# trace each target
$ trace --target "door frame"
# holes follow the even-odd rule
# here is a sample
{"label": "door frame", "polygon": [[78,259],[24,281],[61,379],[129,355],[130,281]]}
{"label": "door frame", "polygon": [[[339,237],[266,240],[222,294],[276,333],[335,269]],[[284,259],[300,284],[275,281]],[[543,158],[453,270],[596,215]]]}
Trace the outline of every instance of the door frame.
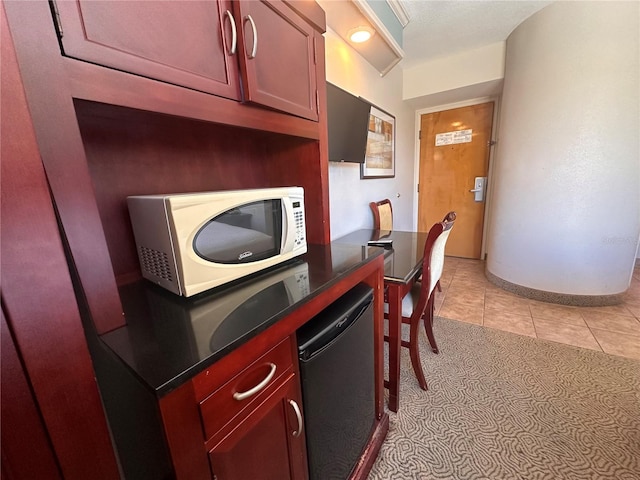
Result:
{"label": "door frame", "polygon": [[499,115],[501,96],[497,95],[495,96],[486,96],[458,102],[439,105],[432,107],[426,107],[415,111],[414,137],[415,141],[414,146],[414,183],[416,190],[414,191],[413,202],[412,224],[413,230],[417,230],[418,226],[418,210],[419,198],[418,185],[420,162],[420,140],[419,135],[422,115],[458,108],[491,102],[494,102],[492,130],[491,135],[492,146],[489,153],[489,158],[486,199],[485,198],[484,216],[482,237],[480,259],[486,260],[486,244],[487,230],[491,208],[490,209],[493,193],[493,166],[494,162],[495,146],[498,140]]}

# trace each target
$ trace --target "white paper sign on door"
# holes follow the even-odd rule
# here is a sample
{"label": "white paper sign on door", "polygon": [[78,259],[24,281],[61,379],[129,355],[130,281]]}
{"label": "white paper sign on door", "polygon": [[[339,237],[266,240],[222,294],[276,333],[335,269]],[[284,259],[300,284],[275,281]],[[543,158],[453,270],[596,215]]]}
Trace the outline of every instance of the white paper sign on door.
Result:
{"label": "white paper sign on door", "polygon": [[436,134],[435,139],[435,146],[440,146],[453,144],[468,143],[472,141],[472,129],[463,130]]}

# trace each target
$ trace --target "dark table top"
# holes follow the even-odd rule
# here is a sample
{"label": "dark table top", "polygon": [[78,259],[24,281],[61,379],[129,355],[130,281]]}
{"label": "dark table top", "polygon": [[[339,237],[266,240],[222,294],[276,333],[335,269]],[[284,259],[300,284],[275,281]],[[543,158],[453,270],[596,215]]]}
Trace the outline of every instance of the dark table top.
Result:
{"label": "dark table top", "polygon": [[391,248],[385,250],[385,281],[393,283],[406,283],[414,277],[421,269],[425,243],[428,234],[424,232],[415,232],[394,230],[389,231],[370,229],[359,229],[335,240],[336,244],[367,245],[368,241],[392,240]]}
{"label": "dark table top", "polygon": [[255,275],[234,285],[216,289],[187,298],[178,296],[159,287],[145,279],[119,288],[127,325],[101,336],[101,340],[122,360],[145,385],[159,396],[163,396],[247,341],[254,337],[357,269],[382,253],[382,249],[355,244],[335,243],[327,245],[309,245],[306,254],[275,269]]}

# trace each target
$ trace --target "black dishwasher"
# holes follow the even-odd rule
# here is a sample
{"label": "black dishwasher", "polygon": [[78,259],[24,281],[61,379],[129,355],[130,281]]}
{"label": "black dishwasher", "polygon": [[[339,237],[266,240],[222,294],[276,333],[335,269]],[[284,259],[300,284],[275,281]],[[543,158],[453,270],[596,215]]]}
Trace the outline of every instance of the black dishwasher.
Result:
{"label": "black dishwasher", "polygon": [[365,284],[359,284],[307,323],[297,332],[308,457],[310,480],[346,480],[362,453],[369,437],[375,418],[373,310],[373,290]]}

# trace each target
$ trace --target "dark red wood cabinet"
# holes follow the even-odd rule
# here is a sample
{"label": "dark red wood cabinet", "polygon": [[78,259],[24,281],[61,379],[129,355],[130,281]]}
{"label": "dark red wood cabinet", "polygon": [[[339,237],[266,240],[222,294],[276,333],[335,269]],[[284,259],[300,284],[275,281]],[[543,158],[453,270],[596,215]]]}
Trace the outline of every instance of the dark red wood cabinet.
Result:
{"label": "dark red wood cabinet", "polygon": [[43,478],[54,480],[62,480],[55,453],[47,437],[47,429],[40,416],[37,401],[33,396],[26,376],[20,361],[19,355],[6,322],[4,312],[1,313],[1,345],[0,350],[2,387],[0,391],[1,420],[2,424],[1,436],[2,452],[2,479],[9,480]]}
{"label": "dark red wood cabinet", "polygon": [[1,181],[1,236],[2,308],[1,351],[1,421],[2,479],[7,480],[29,480],[35,478],[78,480],[89,478],[106,480],[117,478],[118,470],[83,330],[43,166],[14,45],[5,14],[4,3],[0,7],[1,88],[0,97],[2,119],[0,123]]}
{"label": "dark red wood cabinet", "polygon": [[291,375],[246,418],[236,425],[233,430],[212,447],[209,451],[212,472],[214,478],[243,480],[249,478],[260,478],[266,480],[291,480],[308,478],[302,424],[298,424],[297,415],[292,418],[296,409],[300,409],[301,401],[297,394],[297,379]]}
{"label": "dark red wood cabinet", "polygon": [[363,282],[371,285],[376,293],[375,345],[376,417],[369,444],[349,480],[360,480],[366,478],[388,429],[388,417],[383,411],[383,336],[382,315],[383,260],[380,256],[354,270],[334,285],[327,288],[261,333],[159,400],[159,407],[172,465],[177,478],[194,479],[243,480],[251,477],[269,480],[306,480],[308,473],[301,388],[299,377],[296,330],[357,284]]}
{"label": "dark red wood cabinet", "polygon": [[292,354],[294,346],[291,339],[287,338],[237,375],[201,402],[201,414],[208,439],[205,444],[214,478],[237,480],[252,478],[280,480],[307,479],[306,454],[303,412],[295,358]]}
{"label": "dark red wood cabinet", "polygon": [[313,27],[289,8],[285,3],[260,0],[255,1],[241,1],[235,3],[240,33],[240,60],[245,100],[313,120],[318,120],[318,105],[319,101],[316,86],[316,68],[317,58],[316,35]]}
{"label": "dark red wood cabinet", "polygon": [[64,53],[71,57],[237,100],[241,98],[235,57],[230,53],[231,33],[227,37],[224,26],[233,21],[231,1],[222,0],[215,2],[192,1],[182,2],[126,1],[122,2],[81,0],[56,2],[58,28]]}
{"label": "dark red wood cabinet", "polygon": [[164,1],[128,1],[124,2],[80,0],[55,2],[58,31],[64,54],[70,57],[236,100],[243,100],[318,121],[316,81],[315,30],[303,18],[281,1],[238,1],[222,0],[174,2]]}
{"label": "dark red wood cabinet", "polygon": [[[326,293],[215,363],[215,373],[192,379],[161,398],[136,384],[118,359],[98,340],[100,335],[126,325],[118,287],[140,277],[126,206],[126,195],[170,191],[194,191],[298,185],[305,188],[308,242],[322,245],[330,242],[326,113],[316,107],[325,103],[324,13],[314,1],[97,1],[49,2],[5,1],[0,5],[2,24],[2,308],[8,332],[15,347],[13,377],[22,379],[22,392],[31,392],[33,424],[42,425],[40,440],[51,447],[43,454],[64,479],[117,479],[128,459],[116,454],[118,424],[138,421],[129,411],[117,416],[109,409],[122,403],[122,390],[137,395],[155,426],[148,433],[168,461],[147,469],[179,478],[282,478],[303,479],[307,477],[304,438],[295,406],[301,407],[293,331],[357,282],[366,281],[382,294],[381,261],[338,283]],[[277,374],[245,405],[226,397],[230,384],[243,390],[261,382],[267,373],[260,357],[276,354]],[[13,467],[40,457],[7,437],[3,428],[3,463],[10,452]],[[17,411],[6,382],[3,368],[3,413]],[[387,419],[378,432],[386,432],[389,418],[383,415],[381,386],[377,396],[379,419]],[[132,458],[152,449],[141,443],[132,446]],[[3,464],[3,478],[25,478]],[[233,23],[237,38],[236,53],[232,53]],[[366,478],[366,469],[360,466],[357,478]],[[207,413],[212,404],[218,413],[213,417]],[[377,378],[382,386],[381,360]],[[367,463],[375,458],[370,447]],[[385,435],[378,433],[377,448]],[[104,388],[120,382],[119,389]]]}
{"label": "dark red wood cabinet", "polygon": [[290,320],[285,320],[286,328],[279,324],[245,344],[159,400],[163,433],[166,438],[172,471],[176,478],[194,479],[242,480],[247,478],[304,480],[308,478],[304,422],[294,335],[282,333],[291,329]]}

